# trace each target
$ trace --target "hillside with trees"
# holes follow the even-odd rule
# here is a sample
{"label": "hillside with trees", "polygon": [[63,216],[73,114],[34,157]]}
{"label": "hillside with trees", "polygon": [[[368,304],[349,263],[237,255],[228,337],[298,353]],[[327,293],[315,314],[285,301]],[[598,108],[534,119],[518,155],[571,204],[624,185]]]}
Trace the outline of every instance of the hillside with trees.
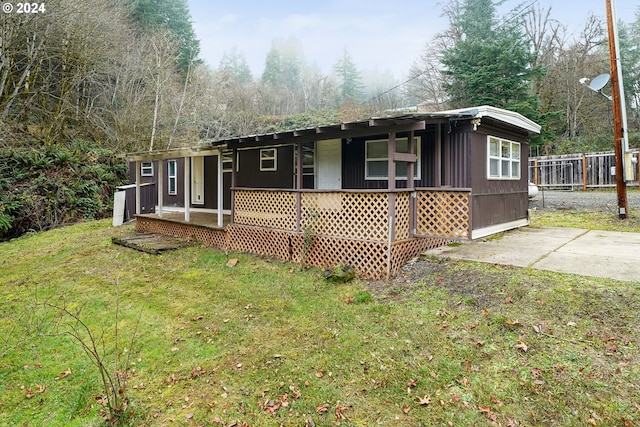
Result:
{"label": "hillside with trees", "polygon": [[[204,140],[354,120],[420,104],[431,110],[486,104],[519,111],[543,125],[543,134],[534,140],[534,155],[611,149],[611,106],[579,83],[579,79],[609,72],[605,23],[591,16],[578,36],[570,35],[564,25],[553,18],[553,11],[526,4],[501,16],[493,0],[450,0],[443,10],[449,29],[428,42],[402,82],[384,73],[369,73],[359,68],[346,48],[328,75],[306,60],[300,43],[294,39],[274,40],[266,56],[264,73],[254,77],[242,52],[230,46],[218,65],[203,63],[186,0],[84,0],[61,0],[47,4],[44,14],[0,14],[0,239],[10,238],[31,230],[42,230],[70,222],[108,215],[114,187],[126,181],[126,166],[116,156],[124,152],[176,148]],[[633,24],[620,23],[620,43],[632,146],[637,146],[640,120],[640,9]]]}

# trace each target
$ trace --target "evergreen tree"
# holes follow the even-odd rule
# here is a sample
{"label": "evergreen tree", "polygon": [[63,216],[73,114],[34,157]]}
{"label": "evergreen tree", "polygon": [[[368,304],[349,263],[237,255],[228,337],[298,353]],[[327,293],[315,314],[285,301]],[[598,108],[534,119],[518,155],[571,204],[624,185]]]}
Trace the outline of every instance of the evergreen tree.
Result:
{"label": "evergreen tree", "polygon": [[520,17],[516,16],[506,22],[498,23],[496,16],[496,7],[492,0],[464,0],[460,8],[450,8],[451,34],[457,35],[452,46],[444,51],[442,61],[445,68],[444,73],[448,80],[444,85],[453,107],[462,107],[485,104],[517,111],[533,119],[537,117],[538,100],[530,92],[533,79],[541,74],[541,68],[531,67],[533,58],[527,42],[521,30]]}
{"label": "evergreen tree", "polygon": [[640,124],[640,7],[634,23],[627,25],[623,23],[619,26],[619,38],[621,63],[623,74],[623,79],[628,116],[629,121],[628,125],[629,129],[637,129]]}
{"label": "evergreen tree", "polygon": [[145,31],[154,32],[163,29],[168,30],[177,41],[179,45],[179,55],[178,66],[181,71],[186,74],[191,64],[196,61],[200,51],[199,41],[196,37],[188,7],[187,0],[133,0],[134,4],[134,8],[133,17]]}
{"label": "evergreen tree", "polygon": [[253,78],[251,71],[243,54],[234,47],[231,51],[225,52],[222,57],[220,62],[219,69],[233,78],[238,84],[247,84],[252,82]]}
{"label": "evergreen tree", "polygon": [[351,57],[348,51],[344,49],[342,58],[334,65],[334,72],[338,80],[339,103],[343,103],[347,101],[358,101],[362,99],[364,89],[361,75]]}

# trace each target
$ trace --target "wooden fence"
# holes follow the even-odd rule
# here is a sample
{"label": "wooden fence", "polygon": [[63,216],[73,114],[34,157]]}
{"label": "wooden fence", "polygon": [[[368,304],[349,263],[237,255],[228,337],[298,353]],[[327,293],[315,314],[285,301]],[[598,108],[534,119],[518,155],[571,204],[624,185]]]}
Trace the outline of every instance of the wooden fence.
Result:
{"label": "wooden fence", "polygon": [[[606,152],[529,157],[529,180],[541,188],[558,189],[582,189],[616,187],[615,166],[615,155],[613,151]],[[626,182],[628,186],[639,186],[640,165],[638,161],[639,153],[637,149],[631,153],[635,160],[632,164],[633,170],[633,180]]]}

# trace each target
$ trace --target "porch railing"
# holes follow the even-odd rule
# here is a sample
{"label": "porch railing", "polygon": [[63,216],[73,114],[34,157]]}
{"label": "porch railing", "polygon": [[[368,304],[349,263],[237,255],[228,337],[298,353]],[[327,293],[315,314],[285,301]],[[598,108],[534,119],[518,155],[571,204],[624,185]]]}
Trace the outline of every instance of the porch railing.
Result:
{"label": "porch railing", "polygon": [[471,233],[470,216],[470,190],[419,189],[415,191],[399,190],[390,191],[378,190],[308,190],[252,189],[234,189],[233,223],[296,232],[307,232],[318,235],[367,241],[391,243],[408,239],[415,236],[469,238]]}

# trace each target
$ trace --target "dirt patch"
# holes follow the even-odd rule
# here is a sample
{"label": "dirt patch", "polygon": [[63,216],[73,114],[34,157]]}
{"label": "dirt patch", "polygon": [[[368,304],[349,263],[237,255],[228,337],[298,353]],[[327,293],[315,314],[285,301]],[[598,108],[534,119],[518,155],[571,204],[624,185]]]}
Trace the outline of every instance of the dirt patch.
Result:
{"label": "dirt patch", "polygon": [[[493,272],[486,272],[479,268],[465,267],[465,263],[443,259],[435,259],[422,257],[413,260],[403,267],[400,273],[392,280],[368,282],[369,291],[378,298],[383,300],[400,301],[410,297],[414,291],[428,287],[435,287],[448,290],[458,298],[481,309],[488,308],[501,302],[499,295],[504,293],[510,278],[502,274],[497,275]],[[513,267],[503,267],[504,270],[513,270]]]}

